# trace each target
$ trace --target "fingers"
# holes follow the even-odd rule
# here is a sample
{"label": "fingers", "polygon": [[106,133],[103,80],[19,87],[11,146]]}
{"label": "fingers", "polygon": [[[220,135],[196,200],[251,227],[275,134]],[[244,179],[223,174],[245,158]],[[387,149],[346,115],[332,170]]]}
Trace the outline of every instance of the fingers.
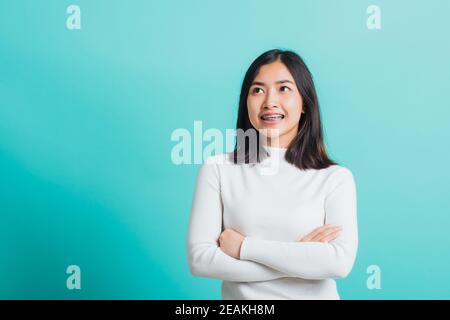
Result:
{"label": "fingers", "polygon": [[330,227],[325,229],[320,232],[310,240],[315,241],[319,241],[325,237],[326,237],[334,233],[339,230],[340,230],[340,227],[336,226],[332,226]]}
{"label": "fingers", "polygon": [[299,241],[303,242],[328,242],[333,240],[337,238],[342,230],[342,227],[328,224],[323,226],[322,226],[315,229],[310,233],[304,237]]}
{"label": "fingers", "polygon": [[223,230],[221,234],[227,234],[225,235],[234,234],[240,234],[239,232],[231,228],[225,228],[227,229]]}
{"label": "fingers", "polygon": [[342,230],[338,230],[330,234],[319,240],[318,241],[320,242],[327,243],[334,240],[340,235],[341,231]]}
{"label": "fingers", "polygon": [[328,242],[333,240],[337,238],[339,235],[342,229],[341,227],[338,227],[334,228],[328,229],[317,236],[311,241],[322,242]]}
{"label": "fingers", "polygon": [[313,238],[323,230],[331,226],[330,224],[326,224],[326,225],[315,228],[315,229],[300,240],[301,241],[311,241],[312,237]]}
{"label": "fingers", "polygon": [[326,224],[315,229],[300,240],[301,241],[306,241],[304,242],[311,241],[321,233],[329,229],[334,228],[335,228],[335,226],[330,224]]}
{"label": "fingers", "polygon": [[230,228],[226,228],[220,235],[218,239],[219,246],[223,242],[236,239],[241,239],[246,236],[235,230]]}

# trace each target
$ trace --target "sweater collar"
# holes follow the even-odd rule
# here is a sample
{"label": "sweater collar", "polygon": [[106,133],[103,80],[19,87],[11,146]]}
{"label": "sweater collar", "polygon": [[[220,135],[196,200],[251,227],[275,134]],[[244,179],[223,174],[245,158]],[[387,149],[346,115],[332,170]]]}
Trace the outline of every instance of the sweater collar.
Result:
{"label": "sweater collar", "polygon": [[271,158],[272,157],[277,157],[284,158],[285,154],[287,150],[287,148],[277,147],[264,146],[264,147],[269,153]]}

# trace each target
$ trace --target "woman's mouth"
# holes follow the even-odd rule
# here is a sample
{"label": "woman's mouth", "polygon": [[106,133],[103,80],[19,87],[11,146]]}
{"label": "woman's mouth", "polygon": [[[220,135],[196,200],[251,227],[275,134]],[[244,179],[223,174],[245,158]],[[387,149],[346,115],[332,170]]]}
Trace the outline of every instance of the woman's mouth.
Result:
{"label": "woman's mouth", "polygon": [[263,122],[264,123],[268,125],[272,125],[280,123],[284,118],[285,116],[281,114],[269,114],[267,115],[262,115],[260,118]]}

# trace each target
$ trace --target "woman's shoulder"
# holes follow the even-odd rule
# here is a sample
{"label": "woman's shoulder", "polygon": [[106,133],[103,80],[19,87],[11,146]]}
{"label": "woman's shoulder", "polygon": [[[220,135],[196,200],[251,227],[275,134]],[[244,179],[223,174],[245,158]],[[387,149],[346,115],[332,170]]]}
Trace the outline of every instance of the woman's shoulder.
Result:
{"label": "woman's shoulder", "polygon": [[341,181],[351,180],[354,181],[354,176],[352,171],[349,167],[336,164],[323,169],[326,173],[326,179],[331,183],[337,183]]}
{"label": "woman's shoulder", "polygon": [[215,155],[211,155],[205,158],[204,164],[211,165],[216,165],[233,164],[232,157],[233,152],[229,152],[227,153],[223,153]]}
{"label": "woman's shoulder", "polygon": [[222,167],[226,164],[230,164],[234,163],[229,160],[230,158],[228,153],[224,153],[222,154],[212,155],[205,157],[203,164],[201,164],[198,174],[201,178],[211,179],[217,183],[220,179],[220,172],[222,171],[221,167]]}
{"label": "woman's shoulder", "polygon": [[351,169],[346,166],[341,165],[337,164],[333,164],[335,165],[330,165],[330,166],[324,169],[325,170],[331,174],[339,173],[346,174],[352,174],[352,173]]}

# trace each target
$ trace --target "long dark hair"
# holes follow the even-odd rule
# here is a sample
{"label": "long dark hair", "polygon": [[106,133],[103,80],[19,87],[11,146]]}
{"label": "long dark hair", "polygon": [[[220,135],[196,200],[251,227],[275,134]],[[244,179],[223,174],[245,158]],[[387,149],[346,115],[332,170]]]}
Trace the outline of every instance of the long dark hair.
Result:
{"label": "long dark hair", "polygon": [[[323,140],[323,135],[320,117],[319,105],[317,96],[311,73],[300,56],[294,52],[276,49],[273,49],[262,54],[251,64],[245,75],[242,86],[240,96],[237,123],[236,127],[238,132],[247,132],[248,129],[252,129],[257,132],[251,123],[249,118],[247,104],[247,98],[251,85],[255,78],[261,66],[280,60],[288,69],[292,75],[303,100],[303,108],[304,112],[300,118],[298,132],[289,145],[285,154],[285,159],[290,163],[303,170],[308,169],[321,169],[337,164],[328,157]],[[238,138],[233,153],[232,152],[234,164],[245,163],[260,162],[268,155],[268,151],[261,146],[259,134],[256,134],[256,153],[252,154],[252,149],[248,142],[248,137]]]}

